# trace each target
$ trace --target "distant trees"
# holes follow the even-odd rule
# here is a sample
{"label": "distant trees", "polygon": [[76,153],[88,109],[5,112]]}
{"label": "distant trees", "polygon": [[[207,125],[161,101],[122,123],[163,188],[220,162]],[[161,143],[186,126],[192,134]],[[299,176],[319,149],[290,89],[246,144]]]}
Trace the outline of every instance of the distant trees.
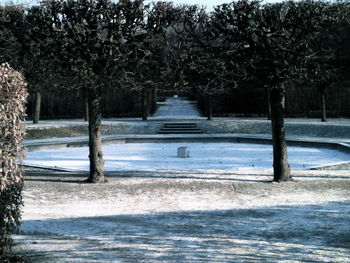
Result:
{"label": "distant trees", "polygon": [[52,73],[52,64],[47,53],[44,52],[48,50],[46,47],[49,36],[48,26],[46,20],[40,12],[40,8],[36,7],[26,10],[22,6],[10,5],[0,8],[0,29],[1,33],[0,42],[1,46],[0,59],[1,62],[7,62],[16,69],[22,72],[28,83],[28,88],[32,93],[34,99],[33,122],[38,124],[40,116],[41,96],[41,90],[53,83],[51,75]]}
{"label": "distant trees", "polygon": [[165,71],[163,72],[166,83],[165,88],[169,90],[174,90],[177,92],[193,90],[192,89],[191,85],[193,85],[192,80],[186,77],[187,73],[190,69],[193,54],[194,54],[197,48],[197,42],[195,41],[201,34],[202,25],[207,17],[205,11],[202,7],[198,6],[183,5],[174,9],[174,16],[175,22],[173,22],[172,26],[167,29],[167,50],[168,56]]}
{"label": "distant trees", "polygon": [[239,44],[236,39],[237,35],[230,32],[233,26],[229,20],[233,10],[227,5],[223,5],[216,8],[212,14],[207,16],[202,15],[199,24],[194,32],[194,41],[193,50],[191,54],[191,61],[189,70],[187,72],[187,81],[194,85],[204,97],[205,111],[209,121],[213,118],[212,104],[212,96],[225,93],[238,86],[238,83],[245,79],[245,68],[236,66],[238,58],[241,53],[237,52]]}
{"label": "distant trees", "polygon": [[323,30],[310,42],[310,47],[313,51],[308,60],[306,60],[308,69],[307,75],[309,80],[313,82],[320,94],[320,117],[323,122],[327,121],[326,110],[326,91],[332,84],[338,81],[342,67],[339,62],[338,56],[346,57],[344,54],[344,47],[342,47],[344,40],[345,40],[344,35],[346,35],[346,24],[349,25],[350,7],[350,3],[342,3],[338,2],[331,5],[327,4],[324,8],[323,13],[324,20],[321,26]]}
{"label": "distant trees", "polygon": [[193,52],[193,35],[198,29],[199,21],[203,15],[206,15],[203,8],[196,6],[184,5],[176,6],[171,3],[163,2],[159,2],[144,6],[144,24],[137,30],[132,43],[133,52],[129,55],[128,76],[131,89],[143,92],[143,120],[147,120],[149,114],[149,110],[153,108],[151,104],[154,103],[155,97],[158,89],[164,92],[171,92],[176,93],[187,90],[187,83],[185,79],[185,72],[190,59],[190,53]]}
{"label": "distant trees", "polygon": [[128,57],[127,74],[129,88],[142,94],[142,119],[147,120],[152,110],[155,110],[155,104],[157,89],[163,87],[164,85],[163,73],[168,61],[168,37],[167,33],[176,20],[175,13],[175,8],[172,3],[158,2],[143,7],[143,21],[138,27],[133,37],[133,41],[130,44],[131,51]]}
{"label": "distant trees", "polygon": [[24,10],[22,7],[14,5],[10,5],[8,6],[0,6],[0,63],[4,63],[6,62],[11,64],[13,68],[19,70],[23,69],[22,64],[22,59],[25,52],[23,48],[23,43],[25,42],[26,20]]}
{"label": "distant trees", "polygon": [[53,89],[55,83],[59,83],[56,72],[55,65],[52,59],[52,48],[54,44],[51,31],[51,25],[48,21],[50,17],[44,12],[42,7],[34,6],[27,11],[26,18],[26,23],[25,42],[23,43],[23,47],[26,51],[22,59],[22,65],[25,76],[29,84],[28,88],[32,94],[33,102],[32,120],[35,124],[39,123],[41,114],[42,94],[43,91]]}

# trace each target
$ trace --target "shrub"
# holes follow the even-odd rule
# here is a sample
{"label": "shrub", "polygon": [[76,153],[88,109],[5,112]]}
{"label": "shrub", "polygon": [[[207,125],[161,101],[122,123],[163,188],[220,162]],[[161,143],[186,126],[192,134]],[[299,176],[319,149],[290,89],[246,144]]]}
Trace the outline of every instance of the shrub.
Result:
{"label": "shrub", "polygon": [[27,97],[26,85],[21,75],[10,67],[7,63],[0,64],[0,257],[5,251],[10,249],[12,244],[11,233],[18,230],[20,224],[22,201],[21,190],[22,192],[23,181],[20,164],[23,157],[22,142],[25,132],[24,126],[21,122],[25,115],[25,104]]}

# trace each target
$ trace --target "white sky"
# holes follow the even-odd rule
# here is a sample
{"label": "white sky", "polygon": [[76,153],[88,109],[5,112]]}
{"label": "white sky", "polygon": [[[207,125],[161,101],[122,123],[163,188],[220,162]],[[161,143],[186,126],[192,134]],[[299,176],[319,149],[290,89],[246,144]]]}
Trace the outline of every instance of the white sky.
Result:
{"label": "white sky", "polygon": [[[176,4],[195,4],[202,5],[210,7],[214,6],[219,5],[226,2],[226,3],[231,1],[229,0],[173,0],[171,1],[165,0],[162,1],[172,2]],[[3,4],[10,2],[17,3],[30,4],[34,4],[39,2],[39,0],[0,0],[0,3]],[[147,3],[152,2],[151,0],[146,0]]]}
{"label": "white sky", "polygon": [[[170,0],[164,0],[162,1],[172,2],[176,4],[194,4],[206,6],[210,9],[212,9],[214,5],[215,6],[225,3],[228,3],[232,1],[230,0]],[[39,0],[0,0],[0,4],[3,5],[3,4],[11,2],[12,3],[18,3],[28,5],[34,4],[39,2]],[[280,0],[267,0],[264,2],[278,2],[282,0]],[[152,2],[152,0],[145,0],[146,3]]]}

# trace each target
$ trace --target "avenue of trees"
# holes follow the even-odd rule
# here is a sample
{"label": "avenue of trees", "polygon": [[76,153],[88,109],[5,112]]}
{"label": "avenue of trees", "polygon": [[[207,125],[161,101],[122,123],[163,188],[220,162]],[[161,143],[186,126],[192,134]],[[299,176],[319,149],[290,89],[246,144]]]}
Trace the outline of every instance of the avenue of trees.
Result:
{"label": "avenue of trees", "polygon": [[[272,4],[263,4],[259,1],[238,1],[216,7],[211,13],[201,7],[187,5],[177,6],[167,2],[158,2],[147,5],[141,0],[121,0],[117,2],[106,0],[49,0],[27,9],[16,6],[0,6],[0,62],[7,62],[25,76],[30,92],[35,101],[33,106],[34,122],[39,119],[41,91],[52,91],[53,96],[72,96],[76,93],[86,105],[89,124],[90,174],[88,182],[105,182],[103,170],[103,154],[101,144],[101,116],[104,94],[130,92],[142,95],[144,121],[154,107],[156,93],[170,91],[175,93],[200,94],[205,100],[209,120],[212,115],[212,98],[257,85],[266,92],[272,126],[274,157],[274,181],[287,181],[291,179],[284,130],[285,93],[292,82],[316,86],[322,96],[322,110],[326,107],[325,91],[349,71],[349,4],[314,1],[290,1]],[[324,109],[322,119],[326,120]],[[257,99],[248,97],[247,100]]]}

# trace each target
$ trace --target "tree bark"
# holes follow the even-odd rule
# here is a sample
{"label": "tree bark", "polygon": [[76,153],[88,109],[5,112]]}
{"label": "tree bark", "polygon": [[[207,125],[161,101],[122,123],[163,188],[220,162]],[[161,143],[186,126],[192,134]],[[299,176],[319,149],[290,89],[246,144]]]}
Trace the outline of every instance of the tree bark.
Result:
{"label": "tree bark", "polygon": [[34,95],[34,101],[33,118],[33,122],[34,124],[38,124],[40,119],[41,105],[41,93],[37,91],[36,91]]}
{"label": "tree bark", "polygon": [[323,88],[321,91],[320,89],[321,97],[321,121],[323,122],[327,122],[326,111],[326,106],[325,91]]}
{"label": "tree bark", "polygon": [[212,97],[211,95],[207,95],[207,120],[211,121],[213,119],[212,104]]}
{"label": "tree bark", "polygon": [[286,181],[290,181],[291,179],[290,167],[288,162],[288,158],[287,147],[285,136],[284,118],[285,100],[284,87],[280,84],[270,89],[271,109],[272,138],[273,144],[273,157],[274,181],[279,182]]}
{"label": "tree bark", "polygon": [[267,103],[267,119],[270,120],[271,120],[271,110],[270,95],[270,90],[269,86],[266,87]]}
{"label": "tree bark", "polygon": [[86,182],[96,183],[100,183],[105,182],[104,171],[103,173],[104,164],[101,135],[101,95],[98,90],[92,89],[88,91],[88,97],[89,119],[89,148],[90,170],[90,175]]}
{"label": "tree bark", "polygon": [[147,121],[147,119],[149,115],[149,99],[148,88],[144,88],[143,91],[143,114],[142,119],[143,121]]}
{"label": "tree bark", "polygon": [[157,107],[157,90],[156,88],[152,88],[152,114],[156,111]]}
{"label": "tree bark", "polygon": [[89,104],[88,99],[86,96],[84,99],[84,121],[87,121],[88,123],[89,119]]}

